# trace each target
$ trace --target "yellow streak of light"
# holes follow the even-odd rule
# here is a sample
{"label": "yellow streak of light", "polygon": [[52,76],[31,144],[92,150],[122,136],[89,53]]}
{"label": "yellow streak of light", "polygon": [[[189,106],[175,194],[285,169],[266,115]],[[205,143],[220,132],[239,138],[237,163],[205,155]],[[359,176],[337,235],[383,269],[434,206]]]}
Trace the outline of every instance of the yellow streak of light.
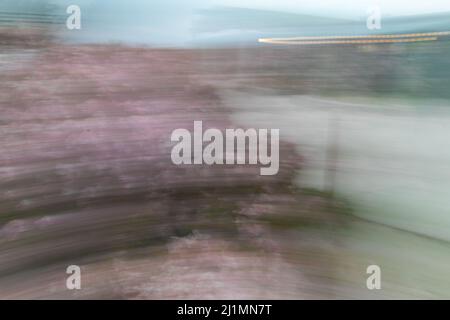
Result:
{"label": "yellow streak of light", "polygon": [[[342,39],[346,39],[377,38],[404,38],[427,37],[433,37],[450,35],[450,31],[445,31],[441,32],[418,33],[402,34],[391,34],[369,35],[360,35],[338,36],[322,36],[300,37],[278,38],[263,38],[258,40],[271,40],[283,41],[306,40],[319,40]],[[259,42],[265,42],[261,41]]]}
{"label": "yellow streak of light", "polygon": [[439,38],[435,37],[424,37],[420,38],[400,39],[383,39],[367,40],[363,39],[355,40],[342,40],[306,41],[281,40],[278,38],[272,38],[258,39],[258,42],[264,43],[277,44],[290,44],[299,45],[322,44],[359,44],[382,43],[399,43],[416,42],[431,41],[435,41]]}

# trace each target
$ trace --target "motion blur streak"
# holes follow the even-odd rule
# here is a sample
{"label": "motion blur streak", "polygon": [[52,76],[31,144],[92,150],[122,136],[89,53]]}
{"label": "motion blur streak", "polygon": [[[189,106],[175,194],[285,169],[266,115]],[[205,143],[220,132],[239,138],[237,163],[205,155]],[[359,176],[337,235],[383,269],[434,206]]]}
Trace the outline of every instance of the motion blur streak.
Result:
{"label": "motion blur streak", "polygon": [[263,43],[284,44],[308,45],[315,44],[355,44],[388,43],[393,43],[412,42],[435,41],[438,39],[435,37],[427,37],[425,38],[399,39],[388,39],[366,40],[338,40],[316,41],[289,41],[273,39],[259,39],[259,42]]}
{"label": "motion blur streak", "polygon": [[[0,299],[194,299],[347,298],[351,299],[450,298],[450,210],[450,104],[450,43],[447,36],[448,13],[384,19],[383,28],[394,26],[393,38],[383,35],[360,38],[318,38],[340,29],[339,36],[361,34],[349,20],[247,8],[209,8],[191,11],[183,1],[183,14],[195,13],[195,17],[173,16],[175,10],[161,2],[128,1],[125,9],[118,1],[80,1],[83,19],[82,30],[65,30],[65,7],[52,0],[6,1],[0,8],[0,64]],[[192,132],[194,121],[202,121],[204,129],[267,128],[280,129],[280,170],[275,176],[260,176],[259,165],[174,165],[171,160],[171,133],[180,127]],[[355,41],[352,45],[300,46],[257,42],[259,38],[274,39],[302,36],[292,41],[308,41],[308,33],[320,41]],[[81,290],[68,290],[66,268],[71,264],[81,267]],[[369,290],[366,285],[368,265],[378,265],[381,270],[381,290]],[[182,36],[174,29],[183,28]]]}
{"label": "motion blur streak", "polygon": [[282,41],[305,40],[318,40],[337,39],[341,39],[368,38],[372,39],[373,38],[401,38],[424,37],[430,37],[450,35],[450,32],[432,32],[428,33],[423,33],[401,34],[388,34],[366,35],[358,35],[338,36],[334,36],[300,37],[281,38],[261,39],[258,40],[278,40]]}

